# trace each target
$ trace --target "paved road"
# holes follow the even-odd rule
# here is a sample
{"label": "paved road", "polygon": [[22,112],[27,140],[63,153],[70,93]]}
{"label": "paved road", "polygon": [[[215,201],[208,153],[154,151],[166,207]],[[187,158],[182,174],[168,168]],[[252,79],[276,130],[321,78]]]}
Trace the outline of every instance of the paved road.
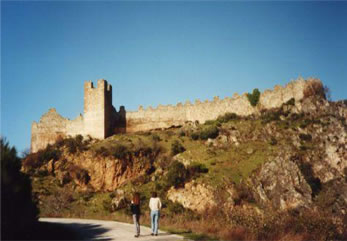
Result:
{"label": "paved road", "polygon": [[184,238],[180,236],[166,233],[160,230],[158,236],[151,236],[151,230],[147,227],[141,226],[141,234],[139,238],[134,237],[135,232],[134,229],[134,225],[130,224],[112,221],[93,220],[87,219],[80,219],[58,218],[40,218],[39,221],[43,222],[47,222],[58,223],[66,225],[70,228],[77,232],[85,240],[96,240],[109,241],[113,240],[122,241],[130,241],[134,240],[139,241],[147,241],[151,240],[156,241],[172,241],[183,240]]}

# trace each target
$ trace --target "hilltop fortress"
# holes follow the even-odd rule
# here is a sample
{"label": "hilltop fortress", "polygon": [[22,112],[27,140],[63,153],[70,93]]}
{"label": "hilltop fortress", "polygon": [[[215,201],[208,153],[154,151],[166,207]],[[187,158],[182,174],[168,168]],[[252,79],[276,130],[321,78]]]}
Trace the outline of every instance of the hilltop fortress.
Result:
{"label": "hilltop fortress", "polygon": [[127,111],[121,105],[118,112],[112,104],[112,86],[103,79],[97,80],[97,85],[95,88],[90,80],[84,83],[84,114],[72,120],[63,117],[53,108],[43,115],[38,123],[34,121],[32,125],[31,146],[31,152],[36,152],[41,149],[45,148],[48,144],[53,144],[57,139],[75,135],[90,136],[94,138],[103,139],[117,133],[136,132],[182,125],[188,121],[203,123],[207,120],[215,119],[220,115],[231,112],[244,116],[256,113],[263,109],[268,109],[279,107],[284,103],[293,98],[295,99],[295,104],[300,105],[299,101],[308,95],[307,93],[314,93],[318,90],[312,86],[319,86],[318,89],[323,90],[323,86],[319,79],[310,79],[306,80],[299,78],[298,80],[292,81],[284,87],[279,86],[275,86],[273,90],[266,90],[260,95],[259,104],[255,107],[251,106],[247,98],[247,94],[239,95],[235,93],[231,98],[227,97],[223,99],[216,97],[211,101],[207,100],[203,102],[197,99],[193,105],[188,100],[185,104],[179,103],[175,106],[170,105],[164,106],[160,105],[156,108],[149,107],[144,109],[141,105],[137,111]]}

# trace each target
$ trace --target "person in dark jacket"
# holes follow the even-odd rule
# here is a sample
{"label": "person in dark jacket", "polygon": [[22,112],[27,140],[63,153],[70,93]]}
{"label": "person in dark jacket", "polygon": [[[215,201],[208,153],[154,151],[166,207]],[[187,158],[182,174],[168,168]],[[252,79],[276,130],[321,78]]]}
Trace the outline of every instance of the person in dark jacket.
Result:
{"label": "person in dark jacket", "polygon": [[140,233],[140,225],[139,221],[140,217],[140,197],[139,193],[134,193],[132,202],[131,203],[131,207],[130,205],[132,216],[133,216],[133,220],[135,225],[135,231],[136,233],[134,237],[139,237]]}

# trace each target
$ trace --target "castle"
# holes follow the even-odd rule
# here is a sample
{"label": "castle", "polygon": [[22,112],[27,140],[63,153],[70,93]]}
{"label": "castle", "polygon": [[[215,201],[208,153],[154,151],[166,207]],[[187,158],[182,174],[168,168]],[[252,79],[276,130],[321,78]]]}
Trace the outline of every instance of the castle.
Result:
{"label": "castle", "polygon": [[117,112],[112,103],[112,86],[103,79],[97,80],[97,85],[95,88],[91,80],[84,83],[84,114],[72,120],[63,117],[53,108],[43,115],[38,123],[34,121],[32,125],[31,136],[31,152],[36,152],[41,149],[45,148],[48,144],[52,144],[59,138],[78,135],[87,136],[100,139],[104,139],[114,134],[121,133],[143,131],[182,125],[188,121],[198,121],[203,124],[206,120],[215,119],[220,115],[231,112],[244,116],[257,113],[262,109],[268,109],[278,107],[294,97],[296,105],[300,105],[299,101],[304,98],[308,88],[312,88],[312,83],[317,83],[322,88],[322,83],[317,79],[310,79],[306,80],[299,78],[298,80],[292,81],[284,87],[279,86],[275,86],[273,90],[266,90],[260,95],[259,104],[255,107],[251,106],[247,98],[247,94],[239,95],[235,93],[232,98],[228,97],[221,99],[214,97],[213,101],[207,101],[202,102],[198,100],[193,104],[188,101],[185,104],[179,103],[175,106],[170,105],[164,106],[160,105],[156,108],[149,107],[145,110],[141,105],[137,111],[126,111],[123,105]]}

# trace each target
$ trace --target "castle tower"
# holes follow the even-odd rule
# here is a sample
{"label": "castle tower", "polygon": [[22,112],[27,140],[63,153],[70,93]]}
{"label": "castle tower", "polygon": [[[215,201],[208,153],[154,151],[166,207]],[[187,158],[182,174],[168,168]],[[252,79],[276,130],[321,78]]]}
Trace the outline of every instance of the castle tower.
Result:
{"label": "castle tower", "polygon": [[95,89],[91,80],[84,83],[84,134],[96,138],[103,139],[113,134],[112,131],[112,87],[107,81],[103,79],[99,79],[97,82],[97,86]]}

